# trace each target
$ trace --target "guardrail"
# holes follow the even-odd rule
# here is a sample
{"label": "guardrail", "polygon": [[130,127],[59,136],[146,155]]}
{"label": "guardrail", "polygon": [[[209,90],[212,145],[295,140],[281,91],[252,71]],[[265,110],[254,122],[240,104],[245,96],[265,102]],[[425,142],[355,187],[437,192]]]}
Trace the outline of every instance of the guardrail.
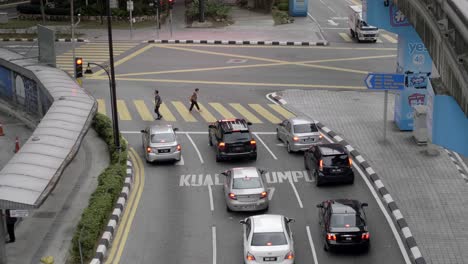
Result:
{"label": "guardrail", "polygon": [[425,44],[439,73],[444,85],[444,90],[435,92],[442,93],[447,93],[453,96],[468,117],[468,6],[461,0],[393,0],[395,4],[407,17]]}

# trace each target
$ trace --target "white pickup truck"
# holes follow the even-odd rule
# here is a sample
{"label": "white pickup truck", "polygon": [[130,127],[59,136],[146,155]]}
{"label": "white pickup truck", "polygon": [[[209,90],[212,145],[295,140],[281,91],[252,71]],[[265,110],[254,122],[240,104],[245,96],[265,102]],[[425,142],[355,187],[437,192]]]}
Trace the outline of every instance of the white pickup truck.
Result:
{"label": "white pickup truck", "polygon": [[350,29],[350,33],[353,38],[357,38],[358,42],[365,41],[371,41],[376,42],[379,34],[379,29],[376,27],[368,25],[362,18],[362,5],[353,5],[348,8],[349,12],[348,17],[348,24]]}

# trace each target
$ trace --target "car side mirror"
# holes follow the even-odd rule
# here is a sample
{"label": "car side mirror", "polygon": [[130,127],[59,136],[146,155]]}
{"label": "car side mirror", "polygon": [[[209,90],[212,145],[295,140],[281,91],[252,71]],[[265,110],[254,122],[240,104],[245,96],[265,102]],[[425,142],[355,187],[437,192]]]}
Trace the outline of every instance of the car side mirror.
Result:
{"label": "car side mirror", "polygon": [[146,131],[144,130],[139,131],[142,133],[146,133]]}
{"label": "car side mirror", "polygon": [[296,222],[295,221],[295,219],[293,218],[287,218],[287,222],[290,223]]}
{"label": "car side mirror", "polygon": [[227,176],[228,175],[228,171],[225,171],[221,172],[222,175]]}
{"label": "car side mirror", "polygon": [[253,124],[251,122],[247,122],[247,125],[251,126]]}
{"label": "car side mirror", "polygon": [[317,204],[316,207],[319,208],[323,208],[323,204]]}
{"label": "car side mirror", "polygon": [[215,128],[215,125],[209,125],[209,128]]}
{"label": "car side mirror", "polygon": [[361,207],[367,207],[368,205],[368,203],[363,203],[362,202]]}
{"label": "car side mirror", "polygon": [[240,220],[239,223],[242,224],[246,224],[246,221],[244,220]]}
{"label": "car side mirror", "polygon": [[179,131],[179,129],[177,128],[173,128],[173,131]]}

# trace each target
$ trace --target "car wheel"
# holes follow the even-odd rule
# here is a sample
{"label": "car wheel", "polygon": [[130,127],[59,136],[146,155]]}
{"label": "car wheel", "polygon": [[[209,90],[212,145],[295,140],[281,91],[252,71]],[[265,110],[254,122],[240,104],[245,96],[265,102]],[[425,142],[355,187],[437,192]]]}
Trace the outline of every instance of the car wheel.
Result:
{"label": "car wheel", "polygon": [[269,208],[269,206],[267,206],[264,210],[263,208],[263,212],[266,213],[268,212]]}
{"label": "car wheel", "polygon": [[366,244],[368,245],[363,247],[363,251],[364,253],[368,253],[370,250],[370,244]]}
{"label": "car wheel", "polygon": [[352,184],[354,183],[354,178],[353,176],[349,182],[347,183]]}
{"label": "car wheel", "polygon": [[330,249],[327,243],[325,241],[324,246],[323,248],[325,252],[326,250],[328,252]]}
{"label": "car wheel", "polygon": [[230,206],[226,205],[226,211],[228,212],[232,212],[232,210],[228,207]]}
{"label": "car wheel", "polygon": [[373,40],[372,42],[376,43],[377,41],[378,40]]}
{"label": "car wheel", "polygon": [[220,162],[222,159],[220,155],[218,154],[216,154],[216,162]]}
{"label": "car wheel", "polygon": [[209,138],[209,146],[213,146],[212,139],[210,135]]}
{"label": "car wheel", "polygon": [[257,159],[257,154],[253,155],[250,157],[250,160],[256,161]]}
{"label": "car wheel", "polygon": [[280,138],[278,129],[276,129],[276,136],[277,140],[281,141],[281,138]]}
{"label": "car wheel", "polygon": [[310,170],[310,168],[307,161],[306,156],[304,156],[304,165],[306,170]]}
{"label": "car wheel", "polygon": [[287,144],[287,152],[290,153],[292,152],[289,142]]}

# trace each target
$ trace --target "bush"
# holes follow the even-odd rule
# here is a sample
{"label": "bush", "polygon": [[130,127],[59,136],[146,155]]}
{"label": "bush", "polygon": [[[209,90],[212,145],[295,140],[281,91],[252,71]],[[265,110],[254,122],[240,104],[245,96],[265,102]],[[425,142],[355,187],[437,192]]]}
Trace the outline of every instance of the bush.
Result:
{"label": "bush", "polygon": [[282,11],[289,11],[289,3],[285,2],[287,3],[282,2],[278,4],[278,9]]}
{"label": "bush", "polygon": [[67,8],[45,8],[45,14],[48,15],[55,15],[66,16],[70,16],[70,12],[71,10]]}
{"label": "bush", "polygon": [[40,5],[34,5],[26,3],[25,4],[21,4],[16,7],[16,8],[19,13],[26,14],[39,14],[41,13],[40,9]]}
{"label": "bush", "polygon": [[287,12],[279,10],[275,8],[273,8],[272,11],[272,15],[275,22],[275,25],[284,24],[290,23],[291,19],[290,20],[289,15]]}
{"label": "bush", "polygon": [[[77,228],[75,231],[72,241],[71,255],[70,258],[71,263],[81,263],[79,249],[80,241],[83,255],[84,261],[88,261],[94,257],[96,245],[98,243],[111,214],[115,203],[118,198],[123,185],[126,174],[127,148],[127,143],[121,136],[121,151],[119,154],[115,147],[113,135],[112,124],[111,120],[103,114],[97,113],[93,121],[92,125],[98,134],[108,145],[111,158],[111,165],[102,172],[98,177],[98,184],[96,189],[90,197],[88,207],[84,210]],[[120,155],[120,163],[118,162]]]}
{"label": "bush", "polygon": [[[231,7],[230,7],[226,5],[222,2],[217,0],[207,0],[205,3],[205,15],[206,17],[210,17],[214,19],[225,19],[228,17]],[[199,0],[194,0],[188,7],[186,10],[186,17],[190,20],[194,20],[198,19],[199,15]]]}

